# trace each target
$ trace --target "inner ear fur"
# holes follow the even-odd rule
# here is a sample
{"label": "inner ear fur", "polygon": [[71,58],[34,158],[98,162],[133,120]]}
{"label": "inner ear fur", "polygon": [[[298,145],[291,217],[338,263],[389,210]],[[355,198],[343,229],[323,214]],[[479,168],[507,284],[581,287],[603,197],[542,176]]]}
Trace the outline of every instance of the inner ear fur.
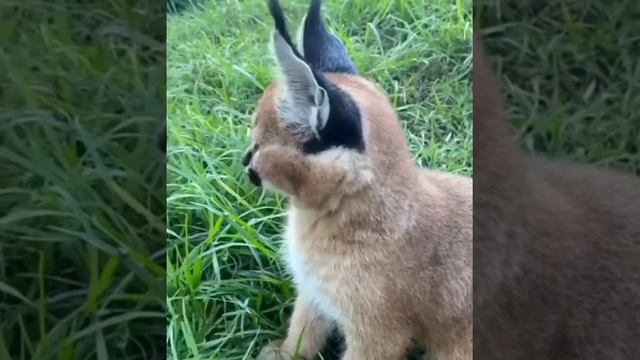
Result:
{"label": "inner ear fur", "polygon": [[294,49],[277,30],[273,34],[273,47],[280,70],[284,88],[281,100],[280,109],[283,121],[299,135],[304,138],[319,137],[319,133],[324,127],[328,118],[329,106],[329,98],[325,89],[320,86],[311,67],[302,59],[297,56]]}

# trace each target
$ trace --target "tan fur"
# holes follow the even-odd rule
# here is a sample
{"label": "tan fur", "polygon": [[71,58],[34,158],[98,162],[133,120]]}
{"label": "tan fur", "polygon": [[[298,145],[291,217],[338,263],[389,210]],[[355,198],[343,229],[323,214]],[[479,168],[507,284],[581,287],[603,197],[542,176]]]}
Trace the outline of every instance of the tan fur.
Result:
{"label": "tan fur", "polygon": [[491,74],[478,39],[474,39],[474,188],[474,359],[482,360],[505,359],[587,359],[640,359],[640,224],[640,181],[636,178],[611,171],[528,156],[518,149],[510,133],[497,83]]}
{"label": "tan fur", "polygon": [[249,164],[268,186],[288,194],[291,200],[285,244],[285,256],[293,272],[299,292],[287,337],[281,345],[264,348],[259,359],[290,358],[303,328],[302,355],[310,359],[320,350],[332,325],[339,325],[346,337],[345,360],[401,360],[412,341],[427,346],[438,359],[471,359],[472,349],[472,184],[470,178],[419,169],[411,158],[399,121],[385,94],[369,82],[357,76],[327,74],[328,79],[352,96],[362,112],[366,151],[362,154],[342,149],[334,149],[306,157],[278,118],[277,105],[281,86],[278,82],[267,90],[257,109],[252,137],[259,147]]}

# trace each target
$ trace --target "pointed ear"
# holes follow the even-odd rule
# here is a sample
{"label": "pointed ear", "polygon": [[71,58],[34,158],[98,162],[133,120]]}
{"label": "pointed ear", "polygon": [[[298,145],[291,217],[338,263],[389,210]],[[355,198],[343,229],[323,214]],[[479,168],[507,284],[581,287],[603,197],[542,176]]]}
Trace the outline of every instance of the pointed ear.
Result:
{"label": "pointed ear", "polygon": [[273,46],[276,57],[283,79],[285,90],[280,102],[280,110],[283,121],[295,132],[305,140],[315,137],[319,139],[319,133],[325,126],[329,116],[329,98],[325,89],[319,85],[310,66],[306,62],[296,55],[295,51],[288,41],[276,30],[273,34]]}
{"label": "pointed ear", "polygon": [[506,114],[504,110],[504,104],[500,88],[498,81],[490,68],[483,44],[478,34],[473,33],[473,64],[472,79],[474,99],[474,118],[490,119],[485,121],[506,121]]}
{"label": "pointed ear", "polygon": [[322,17],[321,8],[321,0],[312,0],[309,10],[304,20],[301,41],[301,48],[305,59],[314,69],[325,72],[333,72],[340,73],[357,74],[357,70],[353,62],[349,56],[346,48],[342,41],[326,27]]}
{"label": "pointed ear", "polygon": [[472,88],[474,96],[473,107],[474,164],[481,164],[484,173],[498,169],[504,174],[504,169],[519,169],[522,164],[511,130],[500,89],[500,84],[491,69],[482,43],[478,34],[474,30],[473,39],[473,55]]}

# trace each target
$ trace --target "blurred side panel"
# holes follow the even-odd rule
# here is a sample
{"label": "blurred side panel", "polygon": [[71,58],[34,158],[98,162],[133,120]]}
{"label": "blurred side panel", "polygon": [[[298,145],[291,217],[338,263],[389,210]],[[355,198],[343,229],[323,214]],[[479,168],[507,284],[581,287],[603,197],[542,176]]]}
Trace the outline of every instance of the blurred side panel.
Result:
{"label": "blurred side panel", "polygon": [[7,1],[0,2],[0,359],[164,359],[165,215],[164,156],[157,143],[165,120],[165,3],[157,1]]}
{"label": "blurred side panel", "polygon": [[640,31],[637,26],[640,4],[634,0],[613,2],[561,0],[543,1],[486,1],[475,1],[474,20],[475,33],[473,82],[474,98],[474,359],[635,359],[640,358],[640,214],[640,115],[637,110],[640,105]]}

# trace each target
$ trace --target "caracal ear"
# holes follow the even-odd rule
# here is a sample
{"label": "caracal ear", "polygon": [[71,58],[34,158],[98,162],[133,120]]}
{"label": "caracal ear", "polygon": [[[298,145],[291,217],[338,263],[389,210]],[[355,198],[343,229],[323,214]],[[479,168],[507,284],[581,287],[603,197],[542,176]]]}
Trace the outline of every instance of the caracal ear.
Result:
{"label": "caracal ear", "polygon": [[314,137],[319,137],[319,133],[325,126],[329,117],[330,105],[326,90],[318,84],[314,73],[311,67],[297,51],[290,39],[286,29],[282,12],[276,1],[270,1],[270,8],[276,24],[276,29],[273,33],[273,48],[284,86],[284,91],[281,98],[279,107],[282,119],[286,125],[302,138],[301,140],[307,140]]}
{"label": "caracal ear", "polygon": [[321,9],[321,0],[312,0],[307,14],[303,22],[300,34],[301,43],[300,45],[301,51],[306,61],[316,70],[326,72],[357,74],[357,69],[349,55],[344,43],[333,33],[328,29],[323,19]]}

